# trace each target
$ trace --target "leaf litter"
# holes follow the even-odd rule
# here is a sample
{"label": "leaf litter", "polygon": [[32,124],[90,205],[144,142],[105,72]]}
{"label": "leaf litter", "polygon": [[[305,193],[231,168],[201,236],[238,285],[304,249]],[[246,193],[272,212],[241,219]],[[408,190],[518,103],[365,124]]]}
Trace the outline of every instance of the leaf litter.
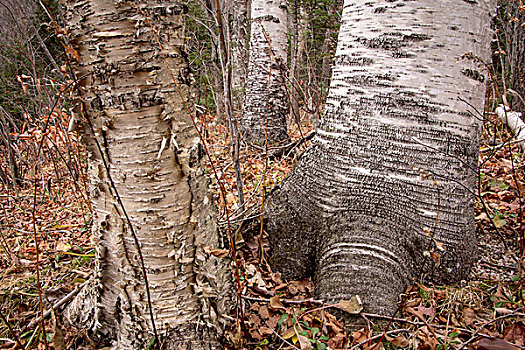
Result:
{"label": "leaf litter", "polygon": [[[512,145],[489,156],[481,155],[480,197],[484,200],[476,202],[476,219],[480,242],[480,260],[473,269],[471,280],[453,287],[416,284],[407,289],[405,304],[399,316],[363,314],[359,296],[331,305],[312,299],[314,287],[311,280],[285,281],[261,259],[261,250],[266,253],[269,247],[264,229],[261,238],[259,220],[246,221],[236,235],[242,276],[245,332],[242,336],[242,347],[246,349],[360,349],[367,350],[397,347],[426,350],[464,349],[493,350],[508,350],[525,347],[525,314],[522,291],[523,280],[518,262],[521,258],[519,236],[521,203],[520,192],[523,188],[523,157]],[[35,181],[38,188],[36,218],[41,254],[42,288],[46,297],[46,308],[85,281],[93,267],[93,248],[90,241],[90,215],[85,193],[79,196],[78,186],[68,174],[65,162],[52,162],[48,156],[36,173],[28,175],[15,197],[3,184],[0,191],[1,219],[0,299],[2,311],[22,342],[28,342],[35,329],[25,329],[27,325],[38,317],[37,293],[35,281],[35,246],[32,233],[32,198]],[[213,127],[214,117],[207,115],[200,117],[200,124],[208,130],[207,144],[212,153],[214,165],[219,170],[230,192],[225,199],[220,197],[217,183],[211,183],[224,221],[226,204],[236,224],[240,224],[244,217],[257,216],[260,211],[262,195],[289,174],[306,145],[284,157],[267,159],[261,151],[245,150],[241,158],[246,202],[243,214],[237,199],[234,168],[229,163],[229,147],[223,126]],[[60,311],[45,321],[49,339],[55,342],[55,348],[67,348],[76,343],[90,349],[89,341],[82,332],[65,328],[59,321]],[[0,328],[1,348],[14,347],[13,338],[3,323]],[[356,315],[362,319],[357,325],[345,324],[341,312]],[[219,257],[225,257],[229,252],[208,247],[210,253]],[[303,121],[303,135],[312,129],[312,125]],[[511,136],[502,128],[498,135],[503,140]],[[291,135],[297,140],[300,136],[298,130],[292,128]],[[390,324],[385,332],[385,322]]]}
{"label": "leaf litter", "polygon": [[[211,184],[220,214],[219,223],[225,227],[227,206],[231,223],[238,227],[235,236],[240,266],[245,331],[238,342],[243,349],[351,349],[374,350],[400,348],[427,350],[463,349],[486,350],[510,350],[525,347],[525,312],[523,300],[523,242],[519,238],[523,233],[524,160],[516,144],[500,148],[493,152],[482,151],[480,155],[479,198],[475,205],[480,259],[473,268],[470,280],[454,286],[439,286],[417,283],[406,290],[404,304],[397,316],[364,314],[359,295],[332,305],[313,299],[314,286],[311,280],[286,281],[265,262],[265,254],[269,248],[267,239],[258,219],[264,195],[288,175],[308,144],[302,144],[280,157],[267,157],[263,149],[242,149],[241,161],[245,203],[242,207],[238,201],[235,171],[230,159],[227,130],[212,115],[200,115],[199,125],[207,134],[206,144],[212,156],[212,164],[206,160],[204,165],[210,174],[212,165],[217,170],[228,191],[224,199],[220,194],[219,186],[213,179]],[[82,156],[66,161],[58,156],[73,146],[79,155],[85,154],[75,134],[64,135],[60,128],[54,128],[50,136],[58,147],[48,142],[36,171],[27,173],[16,194],[5,184],[0,184],[0,248],[0,307],[13,331],[28,348],[38,347],[38,326],[27,327],[39,317],[35,271],[35,243],[33,238],[32,201],[35,182],[38,190],[35,216],[37,231],[40,237],[40,266],[46,309],[86,280],[92,270],[94,253],[90,237],[91,218],[85,190],[85,174],[80,170],[75,179],[71,174],[68,162],[77,161],[76,169],[85,169],[85,160]],[[67,328],[60,322],[60,309],[46,319],[46,335],[56,348],[94,348],[84,332]],[[486,128],[483,136],[482,149],[492,149],[491,143],[500,144],[512,137],[494,120],[495,128]],[[35,146],[42,136],[42,119],[20,138],[29,150]],[[296,124],[290,127],[291,142],[296,141],[313,131],[312,123],[303,118],[300,131]],[[14,336],[3,322],[0,326],[0,348],[15,348]],[[206,247],[209,253],[219,257],[226,257],[230,251]],[[360,320],[354,324],[344,322],[344,313],[353,315]],[[67,123],[68,115],[59,110],[55,115]],[[8,162],[1,154],[0,165],[5,170]]]}
{"label": "leaf litter", "polygon": [[[479,198],[476,203],[476,223],[480,243],[479,260],[473,268],[470,279],[454,286],[443,286],[416,284],[407,289],[405,303],[398,316],[363,314],[359,296],[331,305],[312,299],[314,287],[311,280],[295,281],[284,281],[278,273],[273,272],[261,256],[261,250],[266,253],[268,249],[268,241],[257,220],[250,221],[242,230],[242,239],[238,240],[240,251],[238,258],[242,261],[243,291],[246,312],[244,321],[247,330],[243,344],[245,349],[379,349],[406,348],[426,350],[463,349],[496,350],[507,350],[524,347],[525,337],[524,329],[525,314],[522,291],[523,279],[518,262],[523,255],[519,239],[522,216],[524,178],[523,174],[524,164],[523,156],[514,144],[489,154],[480,153]],[[302,149],[288,158],[266,159],[263,153],[244,150],[242,165],[245,190],[245,197],[258,199],[246,211],[255,217],[260,211],[261,193],[254,194],[264,171],[268,169],[265,175],[272,180],[262,186],[267,190],[287,176]],[[223,174],[233,192],[221,205],[230,205],[230,213],[238,210],[234,170],[226,167],[229,160],[227,138],[222,129],[209,132],[209,142],[215,151],[216,167],[224,170]],[[495,136],[487,127],[483,136],[482,148],[495,141],[500,144],[512,137],[500,123]],[[357,324],[345,323],[340,310],[362,318]],[[300,138],[296,128],[291,134],[293,139]],[[304,121],[305,130],[302,134],[308,133],[310,126]],[[435,253],[434,261],[439,265],[439,252]],[[220,194],[215,184],[217,199]]]}

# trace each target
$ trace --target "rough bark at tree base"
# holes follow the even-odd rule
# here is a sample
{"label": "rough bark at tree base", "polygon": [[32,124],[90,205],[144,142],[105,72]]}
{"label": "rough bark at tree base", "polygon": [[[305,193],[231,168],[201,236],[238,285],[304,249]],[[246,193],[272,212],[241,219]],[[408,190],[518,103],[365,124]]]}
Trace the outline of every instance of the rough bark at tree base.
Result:
{"label": "rough bark at tree base", "polygon": [[367,311],[389,314],[396,309],[399,295],[422,272],[429,278],[442,283],[457,281],[467,276],[470,266],[475,259],[476,241],[473,217],[474,190],[481,121],[475,116],[476,110],[484,110],[484,73],[472,57],[478,57],[485,61],[489,56],[490,18],[495,2],[490,0],[466,1],[446,1],[346,0],[344,6],[343,17],[330,90],[324,114],[320,121],[316,136],[296,169],[270,197],[265,205],[272,250],[270,261],[276,270],[291,278],[301,278],[314,273],[317,297],[335,302],[359,294]]}

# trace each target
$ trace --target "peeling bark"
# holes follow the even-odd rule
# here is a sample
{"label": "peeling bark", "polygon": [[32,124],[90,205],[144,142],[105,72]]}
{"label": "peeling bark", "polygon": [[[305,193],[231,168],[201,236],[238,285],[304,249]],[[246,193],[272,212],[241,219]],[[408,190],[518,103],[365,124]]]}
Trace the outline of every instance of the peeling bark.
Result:
{"label": "peeling bark", "polygon": [[[68,318],[75,325],[91,328],[101,342],[112,343],[113,349],[145,349],[153,338],[146,287],[138,250],[126,216],[130,219],[143,256],[151,295],[151,304],[157,331],[169,349],[219,349],[231,303],[231,284],[230,261],[206,255],[204,247],[220,248],[224,246],[217,232],[207,182],[199,165],[202,152],[198,137],[165,63],[169,64],[179,84],[183,96],[187,98],[189,88],[185,74],[186,62],[183,46],[183,6],[178,3],[152,0],[133,1],[99,0],[71,1],[66,1],[69,30],[80,60],[74,69],[82,101],[80,111],[84,116],[84,128],[88,151],[89,192],[94,208],[93,238],[96,248],[96,276],[68,310]],[[164,58],[152,28],[157,31]]]}
{"label": "peeling bark", "polygon": [[[491,0],[466,1],[448,0],[438,1],[346,0],[328,101],[315,138],[296,169],[271,196],[266,205],[272,248],[271,263],[287,277],[300,278],[315,274],[316,296],[332,301],[359,294],[367,310],[386,313],[395,310],[399,294],[422,271],[435,281],[447,283],[465,278],[476,255],[473,205],[479,138],[482,126],[473,109],[484,110],[484,72],[471,60],[458,58],[469,52],[485,60],[489,57],[490,14],[496,3]],[[436,268],[433,260],[425,256],[425,251],[437,249],[430,236],[447,249],[440,253],[440,265]]]}
{"label": "peeling bark", "polygon": [[250,47],[248,67],[248,75],[246,81],[246,91],[243,114],[240,121],[241,131],[246,141],[250,143],[263,144],[267,141],[272,144],[288,139],[286,119],[288,111],[288,98],[286,94],[284,75],[287,52],[287,25],[286,2],[278,0],[251,0],[251,20]]}

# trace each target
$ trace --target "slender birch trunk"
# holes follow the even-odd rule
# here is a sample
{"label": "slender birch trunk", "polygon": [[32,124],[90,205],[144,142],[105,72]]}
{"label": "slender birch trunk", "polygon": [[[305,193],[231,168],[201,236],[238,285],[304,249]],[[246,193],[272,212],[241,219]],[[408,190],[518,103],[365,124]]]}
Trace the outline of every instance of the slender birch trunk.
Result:
{"label": "slender birch trunk", "polygon": [[[271,263],[288,277],[301,278],[315,273],[316,293],[318,297],[333,301],[359,294],[367,310],[386,313],[395,310],[399,294],[422,272],[435,281],[452,282],[465,277],[476,255],[473,208],[479,138],[482,126],[475,110],[483,111],[485,86],[483,69],[465,55],[489,59],[490,18],[496,2],[491,0],[466,1],[448,0],[438,1],[346,0],[328,99],[315,139],[292,174],[272,195],[266,205],[272,248]],[[440,264],[428,257],[432,251],[435,258]]]}
{"label": "slender birch trunk", "polygon": [[267,138],[269,145],[288,139],[286,119],[288,111],[288,100],[285,87],[286,82],[284,78],[287,53],[287,15],[286,2],[275,0],[251,0],[251,20],[250,47],[248,67],[248,75],[246,81],[246,91],[243,114],[240,121],[241,130],[245,140],[250,143],[264,144]]}
{"label": "slender birch trunk", "polygon": [[232,103],[235,111],[241,110],[243,106],[247,73],[248,59],[248,30],[247,26],[248,22],[248,0],[227,0],[227,12],[230,24],[229,33],[231,53],[231,63]]}
{"label": "slender birch trunk", "polygon": [[[146,349],[152,340],[154,328],[167,349],[222,349],[221,340],[230,306],[230,262],[226,259],[219,259],[205,253],[205,247],[219,248],[224,245],[217,232],[206,179],[199,165],[202,150],[190,116],[184,108],[182,98],[187,98],[189,89],[185,72],[187,64],[183,50],[183,6],[178,3],[152,0],[134,1],[100,0],[70,1],[66,1],[69,29],[78,57],[75,72],[81,97],[79,112],[82,117],[88,152],[89,191],[94,209],[93,237],[96,248],[96,276],[68,310],[68,318],[74,325],[91,328],[103,343],[111,343],[113,349]],[[168,63],[181,90],[180,96],[165,63]]]}

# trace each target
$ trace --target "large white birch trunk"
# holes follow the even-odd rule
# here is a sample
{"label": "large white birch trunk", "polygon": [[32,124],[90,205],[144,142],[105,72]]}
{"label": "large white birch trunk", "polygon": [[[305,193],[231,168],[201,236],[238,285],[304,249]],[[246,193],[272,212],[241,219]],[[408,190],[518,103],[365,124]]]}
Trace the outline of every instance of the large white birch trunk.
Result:
{"label": "large white birch trunk", "polygon": [[[114,349],[146,349],[152,338],[151,309],[158,334],[169,349],[221,349],[220,340],[230,306],[230,262],[226,259],[218,259],[205,253],[205,247],[219,248],[222,243],[217,233],[206,180],[199,163],[202,152],[197,135],[165,63],[169,64],[185,98],[189,88],[185,80],[186,59],[183,50],[183,7],[178,2],[147,1],[87,0],[67,2],[67,20],[79,57],[75,71],[82,99],[80,113],[84,119],[85,136],[89,153],[88,164],[89,190],[94,210],[93,236],[97,260],[96,275],[90,285],[69,309],[69,319],[78,326],[90,327],[98,336],[101,342],[111,343]],[[144,267],[149,283],[149,297],[143,273]],[[145,264],[140,262],[139,247]],[[158,34],[158,42],[153,30],[153,26]]]}
{"label": "large white birch trunk", "polygon": [[273,144],[288,139],[286,120],[286,116],[288,112],[288,98],[285,87],[286,82],[284,78],[287,53],[287,17],[286,2],[279,0],[251,0],[251,20],[250,47],[244,109],[240,122],[241,130],[245,140],[250,143],[264,144],[267,138],[269,144]]}
{"label": "large white birch trunk", "polygon": [[[328,101],[314,141],[291,176],[273,194],[266,207],[273,250],[271,262],[288,276],[301,277],[315,272],[316,292],[319,297],[334,301],[359,294],[367,310],[387,313],[395,309],[399,294],[422,271],[436,281],[451,282],[465,277],[476,254],[473,207],[479,137],[482,125],[474,109],[483,110],[485,88],[483,71],[472,60],[459,58],[469,52],[485,61],[489,57],[490,13],[496,2],[491,0],[464,1],[454,0],[430,1],[346,0]],[[438,249],[429,235],[446,248],[440,252],[440,265],[434,269],[435,262],[424,251]]]}

